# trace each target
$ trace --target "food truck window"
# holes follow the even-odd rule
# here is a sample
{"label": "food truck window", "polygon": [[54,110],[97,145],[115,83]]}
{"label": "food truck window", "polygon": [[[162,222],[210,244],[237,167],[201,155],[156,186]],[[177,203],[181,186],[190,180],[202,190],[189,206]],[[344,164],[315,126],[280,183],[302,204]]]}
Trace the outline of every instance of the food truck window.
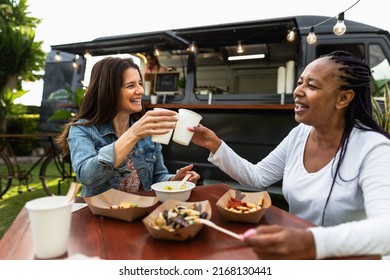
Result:
{"label": "food truck window", "polygon": [[389,62],[384,53],[380,45],[376,44],[371,44],[369,47],[369,55],[370,59],[369,63],[371,70],[373,79],[375,84],[374,86],[373,95],[377,97],[383,97],[383,85],[387,83],[389,86],[390,74],[390,67]]}
{"label": "food truck window", "polygon": [[277,91],[278,71],[279,67],[286,67],[289,62],[296,60],[297,48],[297,44],[277,43],[270,43],[266,44],[262,44],[242,45],[244,51],[241,53],[237,53],[237,44],[219,47],[219,49],[200,49],[199,52],[196,65],[196,84],[195,93],[200,94],[205,94],[209,92],[224,94],[275,94]]}
{"label": "food truck window", "polygon": [[362,59],[365,60],[365,49],[363,44],[325,44],[323,45],[319,45],[316,50],[317,50],[317,58],[321,56],[322,55],[330,53],[334,51],[340,50],[349,52]]}
{"label": "food truck window", "polygon": [[[273,94],[277,93],[278,77],[278,69],[281,67],[286,67],[294,62],[294,74],[296,64],[298,49],[298,44],[276,43],[265,44],[243,45],[245,55],[250,54],[260,54],[261,56],[254,59],[230,60],[228,58],[237,52],[237,45],[224,45],[213,48],[198,48],[195,56],[189,54],[189,50],[181,50],[161,51],[159,58],[160,64],[170,71],[180,73],[180,79],[186,78],[187,68],[191,71],[195,71],[195,78],[193,92],[197,95],[207,94],[211,92],[214,94]],[[194,62],[188,61],[194,58]]]}

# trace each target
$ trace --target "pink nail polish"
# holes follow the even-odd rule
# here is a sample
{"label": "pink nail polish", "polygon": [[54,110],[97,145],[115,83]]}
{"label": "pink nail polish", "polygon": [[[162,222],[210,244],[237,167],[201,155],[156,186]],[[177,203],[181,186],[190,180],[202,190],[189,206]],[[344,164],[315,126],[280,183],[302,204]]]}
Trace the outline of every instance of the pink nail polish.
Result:
{"label": "pink nail polish", "polygon": [[242,240],[246,238],[255,234],[257,233],[255,232],[257,232],[255,228],[252,228],[244,232],[241,236],[241,238]]}

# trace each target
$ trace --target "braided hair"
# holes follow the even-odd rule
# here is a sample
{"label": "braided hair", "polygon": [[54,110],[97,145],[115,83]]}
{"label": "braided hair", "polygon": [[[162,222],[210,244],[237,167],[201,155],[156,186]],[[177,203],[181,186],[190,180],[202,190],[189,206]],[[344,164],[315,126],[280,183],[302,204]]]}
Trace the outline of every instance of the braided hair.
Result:
{"label": "braided hair", "polygon": [[337,162],[330,191],[326,200],[322,218],[322,226],[324,223],[325,211],[337,177],[344,181],[348,181],[341,178],[339,173],[341,165],[344,159],[351,133],[354,127],[366,131],[371,131],[379,133],[390,139],[390,135],[380,127],[373,117],[372,113],[373,109],[371,97],[371,69],[366,63],[357,57],[345,51],[335,51],[331,53],[320,56],[325,57],[339,65],[337,70],[339,73],[339,77],[343,82],[339,89],[342,90],[353,90],[355,94],[354,98],[351,101],[345,113],[345,126],[338,150],[340,150],[339,158]]}
{"label": "braided hair", "polygon": [[332,61],[340,65],[338,70],[340,74],[340,78],[344,83],[340,86],[340,90],[352,90],[355,92],[355,96],[347,110],[345,117],[346,119],[347,129],[351,131],[353,126],[363,130],[377,132],[389,138],[389,136],[378,124],[373,117],[372,112],[371,89],[371,69],[366,63],[349,53],[344,51],[336,51],[321,57],[327,57]]}

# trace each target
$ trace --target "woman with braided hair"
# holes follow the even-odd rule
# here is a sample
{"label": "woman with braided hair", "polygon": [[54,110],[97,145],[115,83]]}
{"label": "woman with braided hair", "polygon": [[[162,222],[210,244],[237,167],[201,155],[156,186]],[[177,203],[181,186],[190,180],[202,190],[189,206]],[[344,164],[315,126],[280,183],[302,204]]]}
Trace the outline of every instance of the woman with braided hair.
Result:
{"label": "woman with braided hair", "polygon": [[259,191],[283,179],[283,194],[289,205],[289,212],[317,225],[306,230],[283,227],[275,225],[258,227],[245,233],[244,242],[252,247],[260,259],[319,259],[352,255],[371,254],[379,254],[385,258],[390,255],[390,136],[378,126],[372,116],[371,89],[370,90],[371,72],[366,63],[346,52],[337,51],[318,58],[307,66],[300,76],[294,93],[295,107],[295,119],[299,123],[269,155],[255,165],[237,155],[232,149],[211,130],[201,125],[189,129],[195,132],[192,142],[209,150],[210,154],[208,160],[240,183]]}

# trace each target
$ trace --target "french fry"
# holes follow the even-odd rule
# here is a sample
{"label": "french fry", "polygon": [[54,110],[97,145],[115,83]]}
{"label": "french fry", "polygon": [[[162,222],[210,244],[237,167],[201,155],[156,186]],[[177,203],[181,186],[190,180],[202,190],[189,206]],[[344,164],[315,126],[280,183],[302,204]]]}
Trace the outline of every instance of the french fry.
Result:
{"label": "french fry", "polygon": [[[239,200],[232,197],[228,200],[227,207],[226,205],[225,209],[235,213],[251,213],[257,211],[261,209],[261,205],[256,205],[252,203]],[[262,205],[262,200],[261,203]]]}
{"label": "french fry", "polygon": [[249,208],[256,208],[256,205],[249,202],[246,203]]}
{"label": "french fry", "polygon": [[111,209],[126,209],[136,207],[138,207],[138,203],[128,202],[124,201],[117,204],[111,205],[106,208]]}

